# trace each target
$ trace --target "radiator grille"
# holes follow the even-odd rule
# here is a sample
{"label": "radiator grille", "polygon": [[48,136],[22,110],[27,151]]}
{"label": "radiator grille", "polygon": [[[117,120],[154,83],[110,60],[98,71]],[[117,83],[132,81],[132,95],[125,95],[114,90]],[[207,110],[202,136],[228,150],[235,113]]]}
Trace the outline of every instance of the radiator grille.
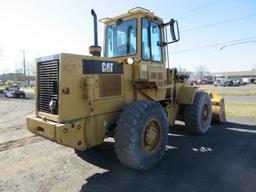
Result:
{"label": "radiator grille", "polygon": [[38,111],[54,114],[58,114],[58,89],[59,69],[59,61],[57,60],[52,60],[54,61],[39,62],[37,68],[38,74],[38,98],[37,96],[38,102],[37,100],[38,106],[37,105]]}

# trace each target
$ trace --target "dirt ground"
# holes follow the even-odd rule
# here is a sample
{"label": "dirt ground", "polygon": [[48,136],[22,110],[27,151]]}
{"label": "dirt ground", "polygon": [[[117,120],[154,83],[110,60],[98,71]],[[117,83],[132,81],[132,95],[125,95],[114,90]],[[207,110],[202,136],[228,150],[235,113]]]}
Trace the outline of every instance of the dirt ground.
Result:
{"label": "dirt ground", "polygon": [[222,124],[213,124],[207,134],[203,136],[195,136],[187,134],[183,129],[184,125],[178,121],[176,126],[171,129],[169,135],[169,141],[164,158],[160,163],[151,170],[146,172],[138,172],[125,167],[119,162],[115,154],[113,144],[113,140],[109,139],[103,144],[85,152],[75,153],[73,149],[62,146],[34,135],[26,130],[25,125],[25,116],[29,115],[34,113],[34,99],[12,99],[0,98],[0,191],[9,192],[29,192],[40,191],[44,192],[53,191],[128,191],[185,191],[256,191],[256,119],[228,118],[228,123]]}

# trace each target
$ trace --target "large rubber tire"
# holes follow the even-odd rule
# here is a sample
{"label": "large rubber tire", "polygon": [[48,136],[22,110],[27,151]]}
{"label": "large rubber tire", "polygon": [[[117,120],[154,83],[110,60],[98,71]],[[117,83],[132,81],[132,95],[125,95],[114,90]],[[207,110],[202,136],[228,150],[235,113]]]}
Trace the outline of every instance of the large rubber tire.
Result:
{"label": "large rubber tire", "polygon": [[195,134],[201,135],[207,132],[210,126],[212,115],[212,107],[211,100],[208,94],[204,92],[196,92],[196,94],[192,105],[186,107],[184,113],[184,117],[185,125],[186,129]]}
{"label": "large rubber tire", "polygon": [[[115,150],[118,157],[121,162],[125,165],[131,168],[139,170],[147,170],[151,168],[160,161],[164,154],[165,150],[168,140],[168,121],[165,112],[160,104],[152,101],[136,101],[125,108],[121,114],[116,127],[114,136],[115,140]],[[145,135],[148,125],[154,121],[158,122],[159,134],[158,141],[159,141],[155,148],[152,152],[145,151]]]}

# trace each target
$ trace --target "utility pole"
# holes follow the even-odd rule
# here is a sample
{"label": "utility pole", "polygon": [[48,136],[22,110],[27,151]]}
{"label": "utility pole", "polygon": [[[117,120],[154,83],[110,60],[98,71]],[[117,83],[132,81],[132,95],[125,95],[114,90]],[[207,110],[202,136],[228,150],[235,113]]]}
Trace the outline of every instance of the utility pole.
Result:
{"label": "utility pole", "polygon": [[22,50],[23,54],[23,63],[24,75],[24,79],[26,85],[26,61],[25,54],[25,50]]}
{"label": "utility pole", "polygon": [[0,72],[0,74],[4,72],[2,71],[3,69],[1,65],[2,65],[2,49],[0,47],[0,66],[2,69]]}

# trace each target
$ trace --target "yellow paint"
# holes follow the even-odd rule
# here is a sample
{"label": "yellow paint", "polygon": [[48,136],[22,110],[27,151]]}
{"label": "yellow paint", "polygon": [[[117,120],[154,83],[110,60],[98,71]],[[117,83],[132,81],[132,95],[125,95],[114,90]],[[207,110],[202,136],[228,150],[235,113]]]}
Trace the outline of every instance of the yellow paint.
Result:
{"label": "yellow paint", "polygon": [[[85,150],[103,142],[108,127],[115,125],[121,110],[127,105],[136,100],[153,100],[164,104],[170,124],[173,125],[178,115],[183,115],[180,111],[184,105],[192,104],[195,92],[194,88],[188,87],[186,81],[178,80],[174,73],[175,69],[166,69],[166,52],[165,47],[162,47],[162,62],[143,61],[141,57],[141,18],[146,17],[159,24],[163,24],[163,20],[147,11],[135,10],[114,18],[104,20],[105,24],[113,24],[116,20],[120,18],[124,20],[133,18],[137,18],[137,50],[136,54],[132,56],[134,60],[134,64],[130,65],[127,62],[127,56],[116,58],[109,58],[93,56],[87,56],[63,53],[59,54],[59,86],[58,93],[59,97],[58,101],[59,111],[58,115],[40,112],[36,110],[36,117],[27,117],[27,126],[30,131],[61,144],[81,150]],[[123,65],[124,74],[117,74],[121,76],[121,94],[109,97],[100,97],[99,78],[99,74],[91,74],[89,75],[83,74],[82,67],[83,60],[92,60],[112,62],[116,62],[120,65]],[[67,87],[71,90],[69,94],[65,95],[62,90]],[[111,66],[106,66],[106,72],[111,72]],[[164,30],[162,28],[161,33],[162,39],[164,39]],[[215,95],[212,101],[219,100]],[[35,99],[37,105],[39,97]],[[91,48],[91,52],[96,51]],[[116,86],[114,84],[109,86]]]}

